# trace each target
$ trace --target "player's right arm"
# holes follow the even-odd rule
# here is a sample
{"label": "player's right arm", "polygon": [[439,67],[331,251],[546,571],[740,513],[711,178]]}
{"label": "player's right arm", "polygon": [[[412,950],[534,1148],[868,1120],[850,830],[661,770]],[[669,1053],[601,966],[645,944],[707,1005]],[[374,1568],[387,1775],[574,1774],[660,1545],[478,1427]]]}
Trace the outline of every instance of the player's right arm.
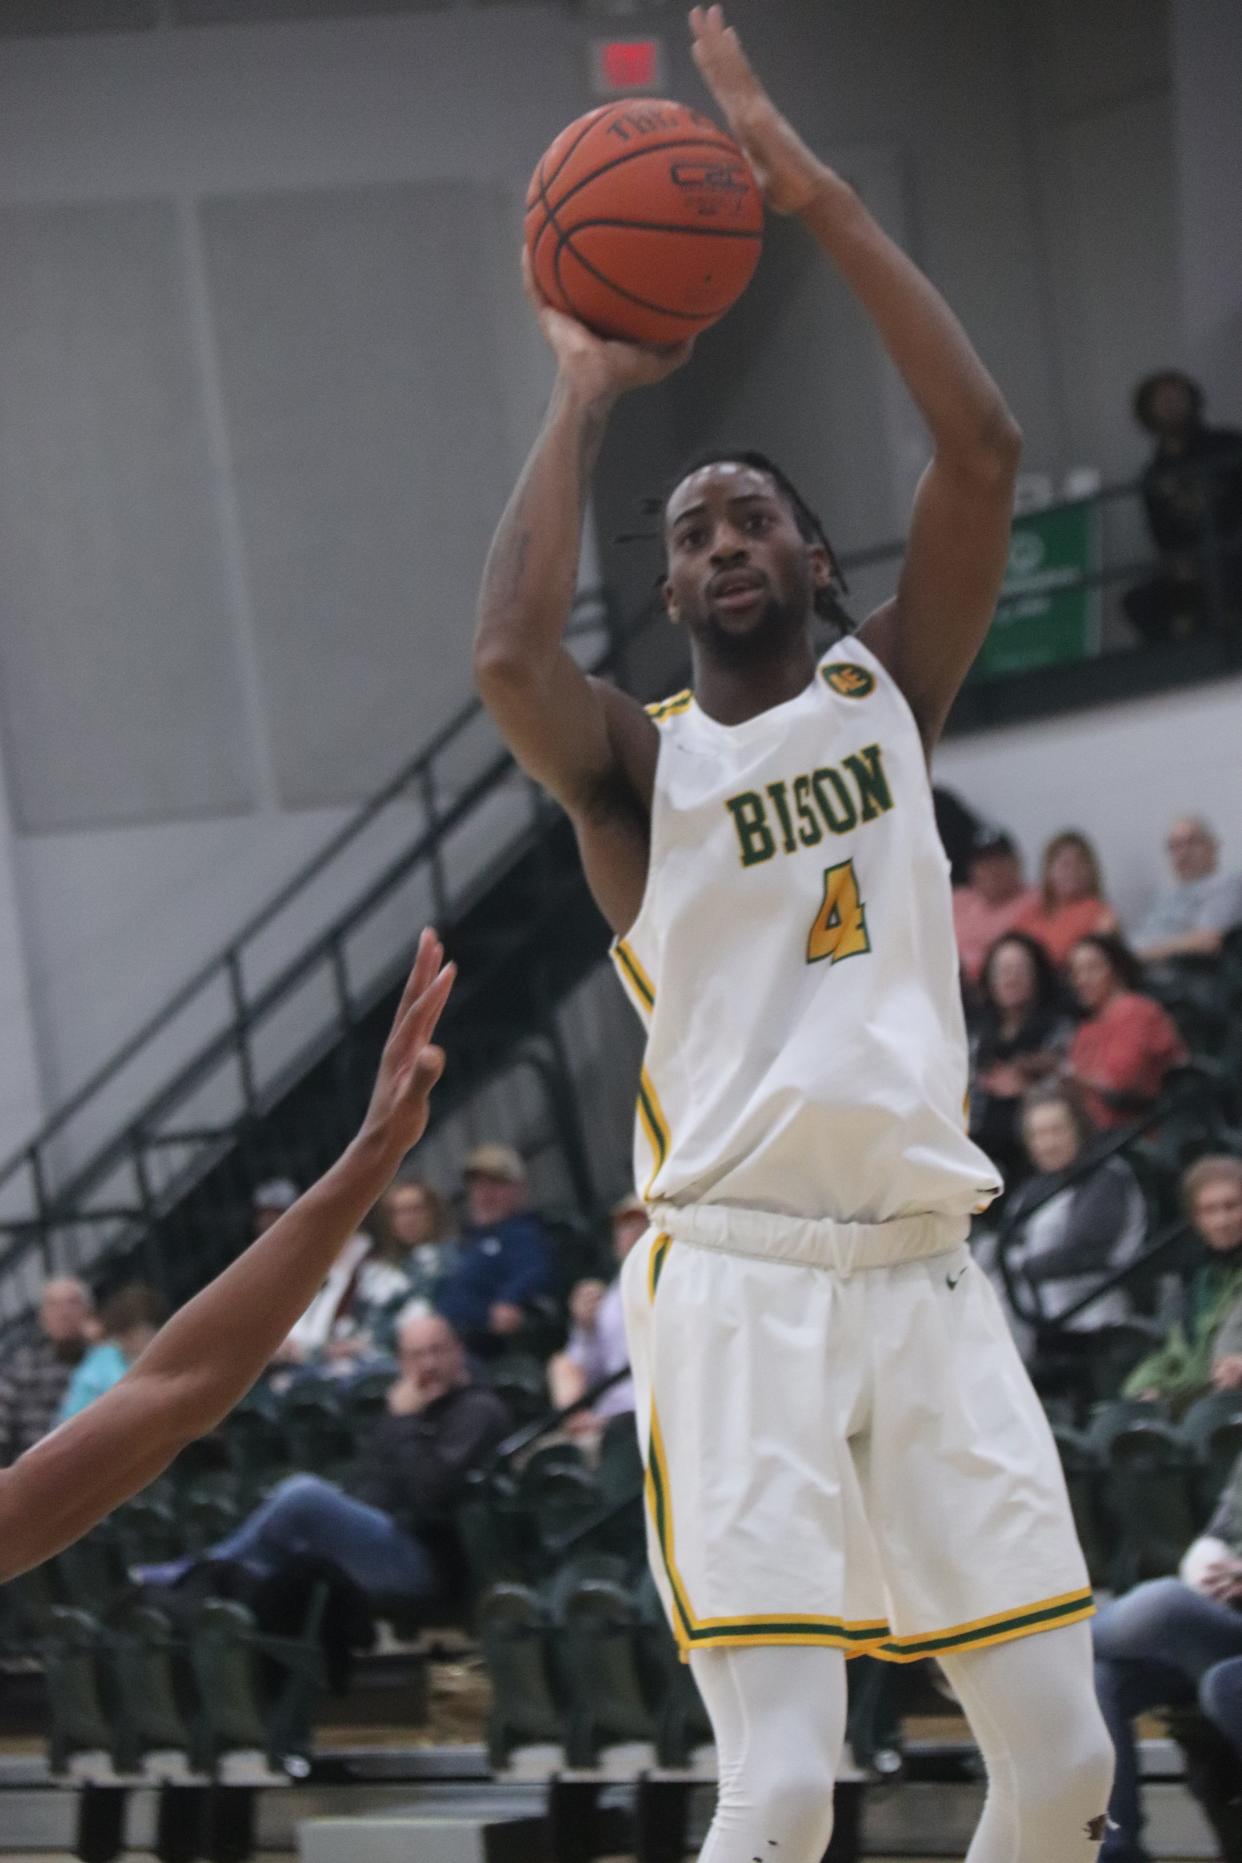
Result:
{"label": "player's right arm", "polygon": [[527,290],[559,368],[545,423],[498,527],[484,570],[474,648],[477,687],[504,740],[523,769],[560,801],[574,822],[592,892],[615,931],[626,932],[636,916],[645,883],[649,810],[658,743],[656,728],[635,700],[583,672],[563,643],[576,587],[586,497],[611,412],[623,392],[663,380],[689,357],[690,343],[661,351],[603,340],[540,300],[526,267]]}

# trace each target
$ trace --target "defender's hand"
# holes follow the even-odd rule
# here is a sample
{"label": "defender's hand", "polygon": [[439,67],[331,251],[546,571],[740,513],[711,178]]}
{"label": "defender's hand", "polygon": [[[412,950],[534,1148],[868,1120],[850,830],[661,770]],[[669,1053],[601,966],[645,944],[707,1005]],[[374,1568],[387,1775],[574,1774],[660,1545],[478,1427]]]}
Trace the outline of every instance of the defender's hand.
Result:
{"label": "defender's hand", "polygon": [[613,400],[630,390],[659,383],[685,364],[694,350],[694,338],[666,347],[641,346],[600,338],[576,319],[555,309],[543,296],[533,276],[528,253],[523,248],[522,265],[524,288],[544,335],[554,353],[562,376],[591,399]]}
{"label": "defender's hand", "polygon": [[748,159],[770,207],[780,214],[797,214],[810,205],[828,172],[777,109],[753,71],[735,29],[727,27],[721,5],[695,6],[689,14],[694,62]]}
{"label": "defender's hand", "polygon": [[431,930],[422,931],[416,960],[394,1017],[393,1025],[382,1055],[371,1100],[360,1135],[377,1139],[396,1154],[405,1154],[421,1137],[427,1125],[430,1094],[443,1072],[445,1058],[442,1050],[432,1044],[432,1037],[455,980],[456,966],[443,964],[443,946]]}

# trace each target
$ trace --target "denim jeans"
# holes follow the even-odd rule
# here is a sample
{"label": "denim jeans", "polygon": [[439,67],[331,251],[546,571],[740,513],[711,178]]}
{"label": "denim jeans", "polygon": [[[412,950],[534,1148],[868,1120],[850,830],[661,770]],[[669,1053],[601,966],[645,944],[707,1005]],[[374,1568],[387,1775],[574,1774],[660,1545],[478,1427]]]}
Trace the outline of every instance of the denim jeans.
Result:
{"label": "denim jeans", "polygon": [[307,1555],[332,1560],[365,1592],[377,1596],[429,1600],[440,1590],[434,1563],[425,1548],[386,1513],[356,1500],[319,1477],[299,1475],[282,1482],[236,1531],[210,1549],[206,1557],[239,1561],[260,1576],[271,1576],[289,1557]]}
{"label": "denim jeans", "polygon": [[1109,1817],[1117,1828],[1109,1832],[1101,1852],[1101,1863],[1141,1863],[1143,1820],[1132,1719],[1154,1706],[1198,1706],[1236,1750],[1242,1767],[1242,1613],[1209,1599],[1172,1577],[1144,1583],[1105,1607],[1094,1622],[1097,1694],[1118,1755]]}

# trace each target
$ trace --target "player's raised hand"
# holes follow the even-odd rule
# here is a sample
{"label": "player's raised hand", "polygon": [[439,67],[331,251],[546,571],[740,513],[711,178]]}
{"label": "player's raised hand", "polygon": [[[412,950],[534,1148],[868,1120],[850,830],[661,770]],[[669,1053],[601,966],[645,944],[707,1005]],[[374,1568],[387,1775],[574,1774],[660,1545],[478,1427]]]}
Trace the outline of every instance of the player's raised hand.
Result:
{"label": "player's raised hand", "polygon": [[544,297],[535,280],[528,253],[522,249],[523,287],[563,375],[590,394],[613,398],[638,387],[656,385],[687,363],[694,349],[694,338],[666,347],[649,347],[601,338],[575,318],[554,308]]}
{"label": "player's raised hand", "polygon": [[695,6],[689,14],[694,62],[748,159],[770,207],[781,214],[795,214],[810,206],[826,170],[775,106],[751,66],[735,29],[727,26],[722,5]]}
{"label": "player's raised hand", "polygon": [[456,966],[443,963],[443,946],[434,932],[423,930],[417,954],[382,1055],[371,1100],[362,1126],[362,1135],[376,1138],[396,1153],[405,1153],[419,1140],[427,1124],[430,1094],[442,1074],[445,1062],[443,1051],[431,1043],[434,1032],[455,980]]}

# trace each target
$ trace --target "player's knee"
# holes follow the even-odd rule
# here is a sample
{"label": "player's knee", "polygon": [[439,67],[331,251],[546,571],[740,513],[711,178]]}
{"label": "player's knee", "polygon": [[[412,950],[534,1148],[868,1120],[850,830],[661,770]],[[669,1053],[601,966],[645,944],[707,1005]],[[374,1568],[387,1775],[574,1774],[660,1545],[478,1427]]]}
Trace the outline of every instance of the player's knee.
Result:
{"label": "player's knee", "polygon": [[754,1782],[756,1826],[763,1841],[756,1845],[766,1862],[778,1858],[780,1863],[819,1863],[832,1835],[834,1778],[832,1767],[821,1757],[791,1754],[764,1766],[762,1778]]}
{"label": "player's knee", "polygon": [[[1083,1832],[1102,1840],[1106,1827],[1105,1819],[1113,1782],[1115,1751],[1102,1717],[1096,1715],[1086,1724],[1079,1718],[1074,1743],[1061,1752],[1044,1745],[1038,1765],[1021,1769],[1018,1809],[1020,1829],[1042,1844],[1058,1836],[1063,1842]],[[1037,1848],[1031,1855],[1042,1858],[1045,1852]]]}

